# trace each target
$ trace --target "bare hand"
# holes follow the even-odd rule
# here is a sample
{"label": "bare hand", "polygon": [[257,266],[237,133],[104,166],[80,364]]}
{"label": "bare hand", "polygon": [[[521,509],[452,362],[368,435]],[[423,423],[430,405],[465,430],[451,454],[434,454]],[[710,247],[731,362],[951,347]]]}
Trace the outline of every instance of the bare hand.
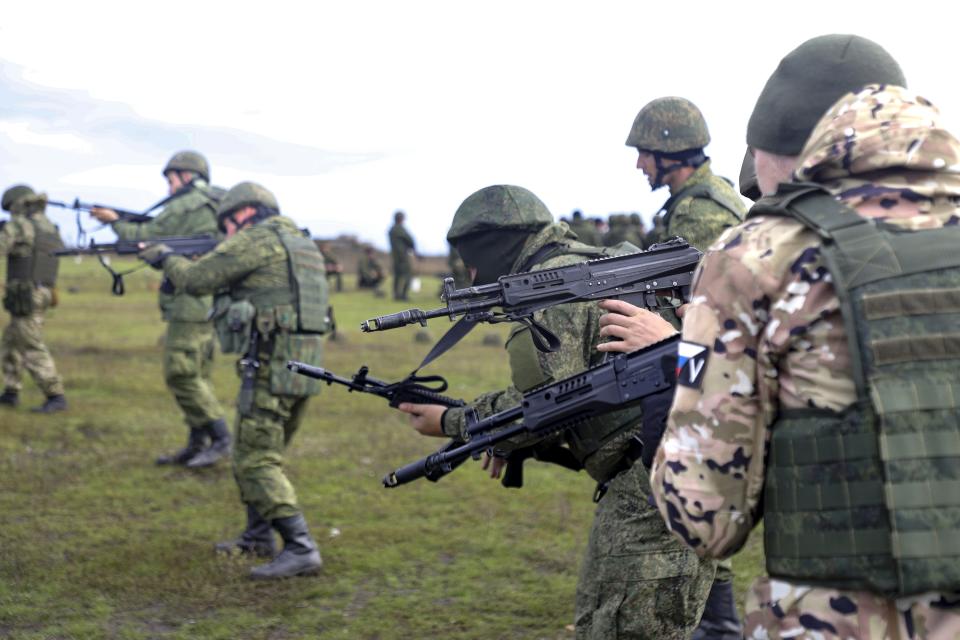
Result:
{"label": "bare hand", "polygon": [[110,223],[119,219],[119,215],[112,209],[100,207],[92,207],[89,214],[102,223]]}
{"label": "bare hand", "polygon": [[445,437],[442,428],[442,417],[447,408],[442,405],[438,405],[407,403],[401,403],[397,408],[410,416],[409,420],[411,425],[421,435],[433,437]]}
{"label": "bare hand", "polygon": [[488,470],[490,478],[495,479],[499,479],[505,466],[507,461],[506,458],[491,455],[489,452],[485,452],[483,457],[482,468],[484,470]]}
{"label": "bare hand", "polygon": [[658,315],[626,302],[618,300],[603,300],[599,306],[607,312],[600,319],[600,336],[617,338],[619,340],[598,344],[597,350],[603,352],[613,352],[630,353],[661,341],[677,333],[673,326]]}

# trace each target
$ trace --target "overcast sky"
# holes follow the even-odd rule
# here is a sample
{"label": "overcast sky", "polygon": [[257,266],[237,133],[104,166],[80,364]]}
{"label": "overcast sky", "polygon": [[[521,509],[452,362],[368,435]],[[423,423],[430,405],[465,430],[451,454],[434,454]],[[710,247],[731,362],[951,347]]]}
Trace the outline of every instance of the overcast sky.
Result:
{"label": "overcast sky", "polygon": [[[746,123],[757,94],[782,56],[809,37],[826,33],[857,33],[878,41],[900,61],[911,87],[939,106],[951,124],[960,112],[955,21],[932,4],[930,16],[877,2],[687,2],[437,1],[269,2],[46,2],[36,0],[0,4],[0,183],[27,182],[58,200],[80,197],[139,211],[166,195],[161,169],[173,151],[199,149],[211,161],[213,182],[226,188],[241,180],[257,180],[276,193],[282,210],[319,237],[351,232],[382,247],[394,209],[403,208],[422,252],[445,252],[445,233],[458,204],[475,190],[496,183],[518,184],[535,192],[558,217],[578,207],[589,215],[638,211],[647,219],[669,195],[664,189],[651,194],[624,141],[636,112],[652,98],[677,94],[693,100],[705,114],[714,141],[707,149],[718,172],[735,179],[743,153]],[[75,233],[71,214],[56,213],[67,238]]]}

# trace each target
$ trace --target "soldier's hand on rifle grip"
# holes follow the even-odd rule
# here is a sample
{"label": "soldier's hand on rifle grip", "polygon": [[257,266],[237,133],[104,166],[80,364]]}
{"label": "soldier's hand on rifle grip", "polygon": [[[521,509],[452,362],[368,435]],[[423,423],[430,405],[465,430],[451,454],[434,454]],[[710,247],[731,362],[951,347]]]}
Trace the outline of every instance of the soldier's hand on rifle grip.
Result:
{"label": "soldier's hand on rifle grip", "polygon": [[656,314],[626,302],[618,300],[603,300],[599,306],[607,312],[599,320],[601,328],[600,337],[612,337],[616,340],[599,344],[597,350],[603,352],[631,353],[661,341],[675,334],[676,330],[671,324]]}
{"label": "soldier's hand on rifle grip", "polygon": [[442,415],[448,408],[442,405],[402,403],[396,409],[408,414],[410,423],[417,432],[424,436],[437,437],[446,437],[442,429]]}
{"label": "soldier's hand on rifle grip", "polygon": [[482,464],[482,470],[489,470],[489,475],[491,479],[499,479],[507,462],[506,458],[498,456],[492,455],[490,451],[484,453]]}
{"label": "soldier's hand on rifle grip", "polygon": [[155,269],[162,269],[164,260],[169,256],[173,254],[173,250],[165,244],[161,243],[146,246],[139,252],[138,257]]}
{"label": "soldier's hand on rifle grip", "polygon": [[101,223],[110,223],[119,219],[119,215],[114,210],[100,207],[92,207],[90,210],[90,215],[97,219]]}

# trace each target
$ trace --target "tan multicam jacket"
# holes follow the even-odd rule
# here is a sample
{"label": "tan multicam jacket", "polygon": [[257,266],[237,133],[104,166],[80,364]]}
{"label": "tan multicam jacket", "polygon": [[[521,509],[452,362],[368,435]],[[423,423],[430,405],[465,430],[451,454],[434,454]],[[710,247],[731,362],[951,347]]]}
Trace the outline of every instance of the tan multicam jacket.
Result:
{"label": "tan multicam jacket", "polygon": [[[668,424],[652,470],[652,489],[667,526],[704,557],[727,557],[740,549],[759,519],[765,472],[765,451],[772,424],[781,408],[843,409],[855,400],[847,343],[836,295],[820,255],[818,235],[788,217],[754,216],[723,234],[710,248],[696,273],[690,306],[684,318],[683,337],[687,354],[698,354],[703,369],[696,383],[678,387]],[[897,86],[871,86],[845,96],[822,118],[801,155],[794,179],[819,183],[864,216],[880,218],[909,230],[960,224],[960,143],[939,125],[939,112],[927,101]],[[756,637],[835,637],[800,634],[818,628],[843,637],[913,637],[919,623],[934,637],[960,637],[960,615],[955,615],[957,598],[937,594],[889,605],[903,616],[891,615],[876,627],[885,633],[864,632],[871,618],[858,618],[856,602],[864,603],[863,615],[877,597],[809,588],[761,578],[748,600],[748,638],[752,619],[773,616],[794,630],[764,631]],[[912,607],[918,607],[913,624],[904,622]],[[895,626],[910,632],[898,636]],[[816,609],[820,602],[830,611]]]}

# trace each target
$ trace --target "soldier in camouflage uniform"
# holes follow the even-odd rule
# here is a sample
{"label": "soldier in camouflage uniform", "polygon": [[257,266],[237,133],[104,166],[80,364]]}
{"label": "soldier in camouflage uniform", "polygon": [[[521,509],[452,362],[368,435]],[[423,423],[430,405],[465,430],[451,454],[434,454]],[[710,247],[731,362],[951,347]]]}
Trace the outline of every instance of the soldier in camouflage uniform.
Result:
{"label": "soldier in camouflage uniform", "polygon": [[737,551],[763,517],[768,576],[757,579],[747,598],[747,638],[801,638],[952,639],[960,637],[960,554],[956,545],[960,508],[956,488],[960,435],[957,329],[960,307],[952,303],[960,278],[956,249],[960,242],[960,141],[941,127],[938,112],[929,102],[908,92],[898,64],[877,44],[856,36],[834,35],[810,39],[783,59],[759,97],[747,130],[762,198],[742,225],[726,231],[705,255],[694,281],[692,301],[684,317],[676,398],[653,466],[652,489],[669,528],[704,557],[725,557]]}
{"label": "soldier in camouflage uniform", "polygon": [[218,221],[227,238],[214,251],[195,261],[172,255],[162,243],[141,253],[142,259],[162,269],[178,290],[203,297],[218,292],[215,321],[223,352],[243,355],[238,367],[242,381],[237,403],[236,442],[232,467],[247,513],[247,527],[238,539],[217,545],[218,550],[270,556],[275,548],[271,529],[278,531],[284,543],[283,550],[269,563],[252,569],[252,578],[265,579],[316,573],[322,564],[318,548],[309,532],[292,485],[283,471],[283,453],[300,425],[310,396],[320,393],[319,382],[290,372],[284,365],[290,358],[320,365],[322,353],[322,334],[328,330],[327,286],[322,256],[314,243],[300,232],[293,220],[279,215],[279,207],[273,194],[256,183],[244,182],[233,187],[224,197],[218,209]]}
{"label": "soldier in camouflage uniform", "polygon": [[[727,228],[740,223],[747,209],[729,181],[712,173],[704,148],[711,141],[707,125],[700,110],[690,101],[680,97],[664,97],[653,100],[642,108],[635,118],[625,144],[638,150],[637,168],[644,172],[652,189],[667,186],[671,194],[656,218],[651,235],[646,238],[645,246],[676,236],[683,237],[689,244],[703,251]],[[703,622],[693,638],[738,638],[741,630],[734,602],[732,568],[728,562],[720,563]]]}
{"label": "soldier in camouflage uniform", "polygon": [[394,213],[394,224],[390,229],[388,235],[390,245],[394,278],[393,287],[393,296],[395,300],[408,300],[408,292],[413,271],[411,258],[415,251],[415,244],[412,237],[403,225],[406,216],[401,210]]}
{"label": "soldier in camouflage uniform", "polygon": [[11,219],[0,230],[0,258],[7,256],[7,278],[2,305],[11,315],[11,321],[4,330],[0,347],[0,360],[4,381],[4,390],[0,398],[0,406],[15,407],[18,403],[23,368],[27,370],[46,397],[44,404],[33,410],[45,414],[67,409],[62,380],[48,349],[42,340],[42,328],[46,309],[57,305],[55,287],[58,265],[58,260],[50,252],[63,247],[58,230],[45,215],[46,195],[36,193],[27,185],[17,185],[5,191],[2,197],[2,209],[11,213]]}
{"label": "soldier in camouflage uniform", "polygon": [[580,210],[574,210],[571,217],[570,228],[576,234],[579,241],[590,246],[600,246],[601,242],[598,234],[594,222],[585,218]]}
{"label": "soldier in camouflage uniform", "polygon": [[[576,466],[582,466],[598,483],[598,506],[578,584],[575,619],[577,635],[581,640],[626,638],[687,639],[699,620],[715,572],[714,562],[700,560],[670,536],[654,508],[649,505],[648,475],[642,464],[632,464],[639,456],[640,407],[632,407],[589,421],[555,439],[536,443],[516,441],[515,448],[536,444],[539,455],[563,455]],[[544,204],[528,190],[513,186],[491,186],[473,194],[458,208],[447,239],[459,249],[467,265],[475,271],[474,284],[487,284],[508,273],[566,266],[604,255],[604,250],[579,243],[564,222],[556,223]],[[506,344],[513,383],[507,388],[482,395],[471,403],[481,418],[516,405],[522,392],[550,381],[570,376],[600,362],[604,356],[593,348],[600,342],[598,321],[601,311],[595,302],[556,306],[535,314],[535,320],[559,337],[562,346],[555,353],[538,352],[529,327],[515,325]],[[411,414],[414,427],[424,435],[465,437],[465,409],[426,405],[401,404],[399,409]]]}
{"label": "soldier in camouflage uniform", "polygon": [[374,250],[372,246],[366,245],[363,249],[363,254],[358,261],[358,288],[366,288],[378,290],[385,277],[385,272],[382,266],[375,256]]}
{"label": "soldier in camouflage uniform", "polygon": [[[163,366],[165,383],[182,411],[189,430],[187,445],[176,453],[160,455],[155,463],[185,465],[192,468],[209,466],[229,455],[231,439],[223,410],[215,395],[210,376],[212,370],[214,351],[213,327],[209,319],[211,296],[196,296],[181,292],[173,293],[165,282],[159,291],[159,304],[163,319],[167,324],[164,342]],[[162,171],[168,183],[169,193],[162,210],[154,219],[144,223],[122,221],[111,209],[95,208],[90,213],[101,222],[110,223],[117,236],[124,240],[149,240],[159,237],[217,233],[215,212],[217,200],[222,192],[209,184],[209,167],[205,157],[193,151],[182,151],[173,155]]]}

